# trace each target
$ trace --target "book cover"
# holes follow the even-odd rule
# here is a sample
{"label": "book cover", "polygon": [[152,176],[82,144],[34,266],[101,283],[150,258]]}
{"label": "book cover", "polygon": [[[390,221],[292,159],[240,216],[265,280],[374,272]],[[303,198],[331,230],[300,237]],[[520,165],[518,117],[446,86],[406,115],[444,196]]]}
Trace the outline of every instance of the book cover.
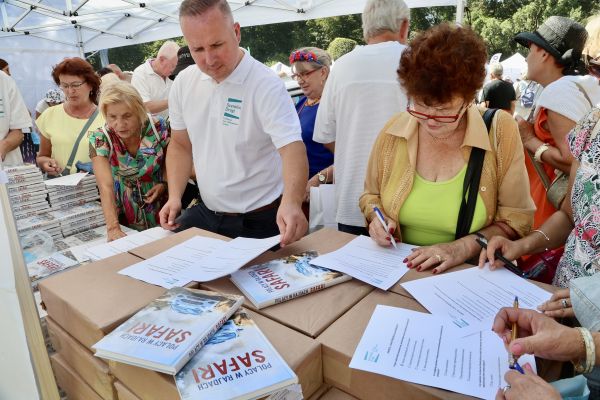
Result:
{"label": "book cover", "polygon": [[45,230],[49,228],[55,227],[59,227],[59,221],[55,218],[49,213],[42,213],[37,215],[17,221],[17,230],[21,233],[27,232],[36,229],[41,229]]}
{"label": "book cover", "polygon": [[272,394],[298,382],[298,378],[278,353],[254,322],[242,309],[234,315],[179,372],[175,378],[177,387],[182,400],[219,399],[223,400],[256,399]]}
{"label": "book cover", "polygon": [[96,356],[174,375],[189,361],[242,304],[244,297],[206,291],[183,288],[173,288],[152,302],[93,346]]}
{"label": "book cover", "polygon": [[230,279],[258,309],[283,302],[298,297],[312,293],[351,279],[349,275],[310,264],[310,260],[317,257],[318,253],[314,251],[308,251],[300,254],[274,260],[242,269],[232,274]]}
{"label": "book cover", "polygon": [[[58,272],[63,271],[71,267],[78,265],[79,263],[74,257],[70,257],[62,252],[56,252],[48,256],[40,258],[27,264],[28,273],[33,287],[37,289],[37,284],[43,279]],[[26,253],[25,256],[27,258]]]}

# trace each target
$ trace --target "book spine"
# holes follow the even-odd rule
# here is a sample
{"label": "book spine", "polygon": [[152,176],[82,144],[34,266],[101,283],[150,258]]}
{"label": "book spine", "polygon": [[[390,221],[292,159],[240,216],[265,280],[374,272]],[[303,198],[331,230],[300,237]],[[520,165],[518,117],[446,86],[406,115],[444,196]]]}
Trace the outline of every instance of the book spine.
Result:
{"label": "book spine", "polygon": [[185,353],[182,356],[175,365],[175,369],[174,374],[178,372],[206,343],[227,321],[243,304],[243,297],[235,303],[213,327],[202,336],[196,344]]}
{"label": "book spine", "polygon": [[312,285],[287,294],[267,301],[262,303],[258,305],[260,309],[272,305],[281,303],[287,301],[322,290],[340,283],[350,280],[351,276],[345,274],[340,277],[323,282],[319,282]]}

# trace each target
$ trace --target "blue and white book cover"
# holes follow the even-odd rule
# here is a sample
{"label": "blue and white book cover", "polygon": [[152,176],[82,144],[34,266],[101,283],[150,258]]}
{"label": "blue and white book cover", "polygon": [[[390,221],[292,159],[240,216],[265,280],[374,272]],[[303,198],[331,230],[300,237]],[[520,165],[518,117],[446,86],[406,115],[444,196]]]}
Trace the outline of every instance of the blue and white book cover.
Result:
{"label": "blue and white book cover", "polygon": [[258,399],[290,387],[298,383],[298,378],[245,311],[241,310],[236,313],[179,372],[175,378],[176,384],[182,400],[218,399],[223,400]]}
{"label": "blue and white book cover", "polygon": [[244,297],[184,288],[173,288],[152,302],[93,346],[96,356],[145,368],[173,375],[209,340],[242,304]]}
{"label": "blue and white book cover", "polygon": [[351,279],[350,275],[310,264],[311,259],[318,257],[318,253],[314,251],[308,251],[297,255],[293,255],[242,269],[231,275],[231,280],[246,296],[252,303],[258,309],[290,300],[294,298],[309,294]]}

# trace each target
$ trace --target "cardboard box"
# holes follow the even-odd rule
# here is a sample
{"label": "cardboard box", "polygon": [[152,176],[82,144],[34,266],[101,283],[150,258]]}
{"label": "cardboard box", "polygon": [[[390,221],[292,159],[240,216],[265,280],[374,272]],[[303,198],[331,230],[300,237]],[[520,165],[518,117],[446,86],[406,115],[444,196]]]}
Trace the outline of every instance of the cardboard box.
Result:
{"label": "cardboard box", "polygon": [[105,400],[116,400],[117,398],[113,384],[114,380],[113,376],[109,372],[108,365],[100,359],[94,356],[92,352],[79,343],[50,318],[46,318],[50,340],[54,348],[68,366],[77,372],[81,379],[95,391],[99,396]]}
{"label": "cardboard box", "polygon": [[115,386],[118,396],[118,400],[141,400],[140,398],[131,391],[123,384],[119,381],[115,381]]}
{"label": "cardboard box", "polygon": [[[317,292],[259,310],[254,307],[250,302],[246,301],[245,306],[267,317],[314,338],[322,332],[349,309],[373,290],[371,286],[354,279]],[[315,250],[322,254],[338,249],[354,238],[355,236],[329,229],[323,229],[305,237],[299,241],[277,251],[266,253],[255,259],[251,265],[294,254],[309,250]],[[243,295],[239,289],[232,283],[228,276],[217,280],[200,284],[202,288],[219,292]]]}
{"label": "cardboard box", "polygon": [[201,236],[214,238],[228,241],[232,239],[206,230],[195,228],[190,228],[186,230],[144,245],[140,246],[129,251],[129,253],[134,255],[143,259],[147,259],[157,255],[169,249],[174,246],[184,242],[189,239],[195,236]]}
{"label": "cardboard box", "polygon": [[376,290],[367,296],[339,319],[316,339],[322,344],[323,369],[325,382],[362,400],[385,400],[407,398],[412,400],[429,399],[473,399],[473,397],[466,396],[444,390],[416,384],[369,372],[349,368],[350,361],[376,306],[381,304],[423,312],[427,311],[413,299],[393,293]]}
{"label": "cardboard box", "polygon": [[342,391],[334,387],[332,387],[332,388],[319,398],[319,400],[357,400],[357,398]]}
{"label": "cardboard box", "polygon": [[46,279],[40,283],[39,288],[41,297],[49,316],[67,332],[85,346],[89,348],[112,330],[150,302],[164,293],[166,289],[156,286],[116,273],[122,269],[142,260],[130,254],[124,253],[68,271]]}
{"label": "cardboard box", "polygon": [[305,397],[304,396],[305,400],[317,400],[321,399],[321,397],[331,389],[331,385],[323,384],[316,392],[312,394],[309,398]]}
{"label": "cardboard box", "polygon": [[[250,316],[257,324],[266,336],[297,375],[302,386],[304,396],[307,398],[317,391],[322,385],[322,370],[321,347],[318,342],[256,313],[248,311]],[[118,380],[142,400],[148,400],[159,399],[164,400],[179,399],[173,376],[117,362],[109,361],[109,368]]]}
{"label": "cardboard box", "polygon": [[51,356],[51,362],[58,386],[66,392],[68,400],[102,400],[102,398],[69,366],[59,354],[55,354]]}

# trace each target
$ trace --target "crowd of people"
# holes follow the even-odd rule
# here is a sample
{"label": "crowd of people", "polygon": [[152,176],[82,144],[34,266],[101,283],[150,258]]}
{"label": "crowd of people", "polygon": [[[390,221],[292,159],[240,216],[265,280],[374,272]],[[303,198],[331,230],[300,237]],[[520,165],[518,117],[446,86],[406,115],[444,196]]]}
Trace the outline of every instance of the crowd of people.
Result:
{"label": "crowd of people", "polygon": [[[327,51],[312,46],[293,49],[289,58],[293,75],[304,95],[295,105],[278,76],[239,46],[241,33],[226,0],[183,0],[178,16],[187,47],[168,40],[154,57],[127,75],[113,64],[97,72],[82,58],[67,58],[52,69],[52,78],[60,90],[51,89],[37,106],[35,124],[41,136],[36,162],[49,178],[82,170],[96,174],[110,241],[123,236],[121,225],[141,230],[160,225],[169,231],[197,227],[232,237],[262,238],[280,234],[283,247],[306,235],[310,188],[335,182],[338,230],[369,236],[381,246],[390,246],[393,239],[418,246],[405,261],[410,269],[437,274],[467,262],[495,268],[502,266],[498,251],[532,277],[546,280],[562,288],[537,311],[502,309],[492,327],[516,356],[527,353],[554,360],[573,360],[576,372],[587,374],[593,396],[600,397],[597,365],[600,359],[600,290],[600,137],[600,16],[591,16],[586,27],[566,17],[551,16],[533,32],[520,32],[513,40],[528,49],[526,77],[516,91],[502,79],[502,66],[490,65],[490,83],[484,86],[488,56],[484,40],[470,28],[444,22],[408,40],[409,10],[403,0],[368,0],[362,15],[365,44],[333,62]],[[30,118],[6,65],[0,62],[0,86],[3,101],[0,156],[5,163],[21,162],[18,148]],[[560,399],[560,393],[526,367],[524,375],[511,371],[505,376],[509,385],[497,394],[499,399]],[[509,329],[517,322],[521,337],[511,342]],[[487,249],[482,250],[475,238],[487,239]],[[376,209],[381,211],[386,227],[377,219]]]}

